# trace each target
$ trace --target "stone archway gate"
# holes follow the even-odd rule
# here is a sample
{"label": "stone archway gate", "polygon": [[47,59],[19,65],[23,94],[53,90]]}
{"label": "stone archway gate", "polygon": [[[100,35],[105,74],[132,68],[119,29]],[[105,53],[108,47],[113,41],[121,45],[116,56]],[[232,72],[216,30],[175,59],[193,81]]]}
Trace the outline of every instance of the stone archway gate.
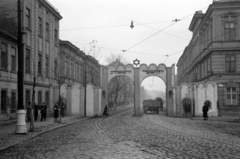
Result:
{"label": "stone archway gate", "polygon": [[174,78],[175,80],[175,67],[174,63],[171,67],[166,67],[166,65],[164,64],[160,64],[158,65],[154,64],[150,64],[149,66],[145,64],[141,64],[139,67],[135,67],[131,64],[127,64],[129,65],[121,65],[116,68],[115,66],[111,65],[102,69],[101,76],[102,74],[102,82],[101,80],[103,90],[105,95],[105,99],[102,100],[102,107],[103,107],[108,104],[108,84],[114,77],[122,75],[128,77],[133,81],[134,85],[134,103],[135,115],[138,116],[142,114],[142,112],[140,112],[140,86],[142,81],[146,78],[150,76],[155,76],[159,77],[165,82],[166,86],[166,112],[168,116],[175,116],[176,109],[175,96],[175,86],[174,88],[175,83]]}

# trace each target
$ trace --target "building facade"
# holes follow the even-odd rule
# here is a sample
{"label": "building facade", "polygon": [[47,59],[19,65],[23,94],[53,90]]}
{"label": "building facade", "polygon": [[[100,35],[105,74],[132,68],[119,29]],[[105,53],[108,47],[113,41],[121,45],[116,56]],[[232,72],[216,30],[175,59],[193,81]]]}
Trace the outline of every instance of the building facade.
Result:
{"label": "building facade", "polygon": [[[99,87],[100,81],[100,66],[97,60],[96,60],[91,56],[87,55],[77,47],[70,42],[66,41],[60,40],[60,51],[59,56],[60,60],[60,64],[58,68],[59,70],[60,82],[62,82],[60,88],[59,92],[59,82],[54,88],[54,102],[56,103],[59,98],[59,94],[64,99],[66,106],[66,115],[72,115],[83,116],[87,108],[85,108],[85,102],[94,99],[88,99],[88,97],[85,98],[85,93],[89,94],[89,92],[84,90],[87,88],[87,84],[91,84],[95,87]],[[89,96],[95,96],[91,92]],[[92,109],[91,114],[93,113],[94,109]],[[93,91],[92,89],[89,91]]]}
{"label": "building facade", "polygon": [[83,86],[84,78],[84,72],[85,64],[84,62],[86,58],[86,54],[77,47],[71,43],[72,42],[60,40],[59,44],[60,46],[60,55],[59,53],[60,59],[60,63],[62,68],[62,72],[61,74],[66,77],[65,82],[67,84],[72,84],[75,82],[79,83],[82,87]]}
{"label": "building facade", "polygon": [[[36,78],[35,97],[35,104],[41,105],[44,101],[48,107],[48,112],[53,107],[52,96],[54,81],[54,70],[59,60],[59,22],[62,18],[58,11],[46,0],[22,0],[22,17],[23,21],[24,43],[24,106],[31,100],[33,92],[33,79]],[[17,27],[12,28],[8,31],[8,26],[2,26],[1,24],[2,31],[13,37],[13,39],[5,38],[5,36],[1,36],[1,55],[1,61],[5,61],[4,66],[1,70],[1,74],[5,75],[0,77],[1,83],[0,87],[1,91],[1,110],[0,115],[2,114],[3,118],[11,116],[12,111],[15,115],[15,110],[8,110],[11,105],[7,103],[12,103],[17,100],[17,35]],[[0,6],[1,11],[7,10],[6,19],[13,19],[14,26],[17,26],[17,5],[17,0],[2,0]],[[5,63],[7,58],[7,64]],[[16,110],[17,106],[14,106]]]}
{"label": "building facade", "polygon": [[196,11],[188,29],[192,32],[192,38],[189,44],[185,49],[177,64],[178,73],[177,80],[177,85],[179,86],[184,83],[195,83],[212,81],[217,83],[218,91],[217,90],[218,100],[217,104],[218,108],[218,113],[221,115],[231,115],[239,113],[240,95],[239,91],[240,81],[240,30],[239,32],[240,24],[240,18],[239,14],[240,8],[240,0],[221,0],[219,1],[214,1],[208,8],[205,14],[200,11]]}

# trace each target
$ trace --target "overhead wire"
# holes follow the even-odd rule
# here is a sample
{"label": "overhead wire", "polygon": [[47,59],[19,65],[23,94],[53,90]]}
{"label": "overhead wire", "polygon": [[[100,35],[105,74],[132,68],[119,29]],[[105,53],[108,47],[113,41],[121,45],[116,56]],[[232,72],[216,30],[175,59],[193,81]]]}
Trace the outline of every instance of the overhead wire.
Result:
{"label": "overhead wire", "polygon": [[[87,1],[95,5],[108,11],[124,18],[124,19],[131,20],[131,19],[117,13],[112,11],[113,10],[110,10],[95,3],[89,0]],[[134,20],[134,22],[138,24],[154,30],[156,30],[160,32],[164,31],[162,30],[159,31],[158,29],[148,26],[143,23],[138,22]],[[169,34],[171,33],[167,33],[163,32],[166,34],[180,38],[185,40],[189,40],[175,35]],[[189,15],[185,17],[181,19],[181,20],[185,19],[191,15]],[[195,13],[191,14],[192,15]]]}
{"label": "overhead wire", "polygon": [[[139,42],[131,47],[130,47],[127,49],[125,50],[127,51],[138,45],[152,37],[166,29],[175,24],[179,21],[180,21],[196,13],[191,13],[193,14],[190,14],[180,19],[176,19],[172,21],[176,23],[173,23],[164,28],[160,30],[148,37]],[[205,7],[200,10],[202,10],[208,7]]]}
{"label": "overhead wire", "polygon": [[127,51],[138,45],[143,42],[147,40],[160,32],[168,28],[174,24],[176,23],[173,23],[164,28],[160,30],[148,37],[139,42],[132,46],[125,50]]}
{"label": "overhead wire", "polygon": [[[96,29],[101,28],[99,29],[104,28],[119,27],[125,27],[130,25],[128,24],[123,24],[119,25],[115,25],[103,26],[92,26],[84,27],[74,28],[60,29],[62,31],[76,30],[87,29]],[[173,21],[158,21],[160,22],[155,22],[141,23],[144,24],[154,24],[165,23],[169,23]],[[141,25],[139,24],[134,24],[137,25]],[[155,30],[158,30],[156,29],[152,28]],[[187,19],[188,20],[191,18]]]}
{"label": "overhead wire", "polygon": [[[131,47],[126,50],[112,49],[114,48],[100,47],[101,48],[111,50],[120,51],[127,52],[125,51],[139,54],[144,54],[156,56],[167,56],[164,62],[165,64],[165,62],[169,56],[172,56],[180,53],[184,51],[184,50],[179,51],[172,54],[166,55],[153,54],[149,53],[133,51],[128,51],[131,49],[142,42],[150,38],[160,32],[161,32],[171,26],[177,22],[176,20],[176,22],[171,24],[155,33],[149,37],[145,39]],[[25,0],[27,1],[35,8],[38,10],[39,10],[43,13],[42,14],[46,16],[46,18],[51,19],[42,11],[44,10],[40,9],[34,5],[29,0]],[[126,19],[130,20],[130,19],[123,16],[114,12],[99,5],[90,1],[88,1],[94,4],[111,12],[120,16],[124,17]],[[145,26],[147,25],[142,25],[145,24],[162,23],[166,23],[165,22],[161,22],[145,23],[139,23],[135,21],[137,24]],[[211,40],[213,40],[226,34],[227,32],[224,33],[219,35],[218,35],[214,37],[213,36]],[[181,21],[194,14],[195,13],[191,14],[190,14],[180,19],[179,18],[179,22],[181,19]],[[73,43],[77,43],[84,45],[88,45],[90,44],[79,43],[80,42],[75,42]],[[236,30],[240,29],[240,27],[238,27],[236,28],[234,29]],[[208,7],[205,7],[199,10],[202,10]],[[151,28],[152,27],[146,26],[149,28]],[[31,33],[26,33],[29,34],[31,35]],[[155,29],[155,30],[157,29],[153,28],[151,29]],[[203,41],[205,42],[205,38]],[[51,32],[51,30],[48,31]],[[170,21],[165,21],[168,22]],[[168,32],[167,34],[169,34]]]}

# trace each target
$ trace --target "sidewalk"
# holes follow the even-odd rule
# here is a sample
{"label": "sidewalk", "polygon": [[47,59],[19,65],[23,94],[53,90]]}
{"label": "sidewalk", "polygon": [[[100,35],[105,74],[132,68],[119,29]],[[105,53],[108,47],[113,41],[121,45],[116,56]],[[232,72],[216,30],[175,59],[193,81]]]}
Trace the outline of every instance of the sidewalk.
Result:
{"label": "sidewalk", "polygon": [[[12,120],[8,121],[0,122],[0,151],[8,148],[17,144],[25,141],[35,137],[43,133],[50,131],[54,129],[79,122],[93,118],[94,117],[88,117],[76,118],[73,116],[65,116],[65,117],[61,119],[61,123],[55,122],[54,123],[54,118],[52,117],[47,118],[46,121],[42,122],[38,120],[39,121],[34,122],[34,132],[28,132],[27,134],[21,135],[15,134],[15,132],[16,120]],[[128,106],[124,107],[118,108],[115,110],[113,110],[109,112],[109,117],[133,108],[133,106]],[[28,130],[29,130],[30,126],[30,122],[26,122]]]}
{"label": "sidewalk", "polygon": [[[55,122],[54,123],[54,118],[52,117],[47,118],[46,121],[43,122],[39,121],[34,122],[34,132],[28,132],[27,134],[23,134],[19,135],[20,134],[15,134],[16,120],[12,120],[5,122],[0,122],[0,151],[17,144],[19,143],[30,139],[36,137],[36,136],[54,129],[65,126],[71,124],[89,119],[90,118],[85,117],[81,118],[76,118],[73,116],[66,116],[62,118],[61,119],[61,123]],[[29,131],[30,126],[30,122],[26,122],[28,131]]]}
{"label": "sidewalk", "polygon": [[[240,121],[239,116],[219,116],[215,117],[210,117],[209,116],[208,121],[216,121],[231,122],[239,122],[240,124]],[[195,120],[203,120],[203,117],[190,117],[190,119]]]}

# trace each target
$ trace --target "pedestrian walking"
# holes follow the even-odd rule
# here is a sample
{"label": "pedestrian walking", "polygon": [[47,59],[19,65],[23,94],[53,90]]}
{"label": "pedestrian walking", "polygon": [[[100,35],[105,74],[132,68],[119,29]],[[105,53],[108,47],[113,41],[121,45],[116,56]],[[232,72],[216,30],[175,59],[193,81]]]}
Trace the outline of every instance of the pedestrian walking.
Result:
{"label": "pedestrian walking", "polygon": [[34,121],[37,121],[38,116],[38,112],[40,108],[39,107],[35,102],[34,104]]}
{"label": "pedestrian walking", "polygon": [[31,120],[31,102],[29,101],[27,105],[27,122],[30,122]]}
{"label": "pedestrian walking", "polygon": [[104,110],[103,115],[104,115],[108,116],[109,115],[107,106],[106,104]]}
{"label": "pedestrian walking", "polygon": [[210,103],[207,101],[205,101],[204,104],[203,108],[202,108],[204,120],[208,120],[208,112],[210,107]]}
{"label": "pedestrian walking", "polygon": [[44,101],[41,107],[41,121],[46,121],[47,110],[47,106],[46,105]]}
{"label": "pedestrian walking", "polygon": [[65,111],[66,105],[63,101],[62,103],[61,110],[61,117],[64,117],[65,115]]}
{"label": "pedestrian walking", "polygon": [[56,103],[54,107],[54,121],[57,122],[58,122],[59,112],[59,107],[57,103]]}

